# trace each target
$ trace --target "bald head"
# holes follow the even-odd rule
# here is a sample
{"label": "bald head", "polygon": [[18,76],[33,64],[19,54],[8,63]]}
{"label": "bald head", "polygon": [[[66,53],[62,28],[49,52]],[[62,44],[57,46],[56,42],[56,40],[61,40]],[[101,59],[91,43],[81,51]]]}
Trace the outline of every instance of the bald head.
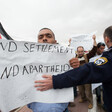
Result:
{"label": "bald head", "polygon": [[77,46],[77,54],[79,58],[83,57],[84,53],[84,49],[83,46],[79,46],[78,48]]}

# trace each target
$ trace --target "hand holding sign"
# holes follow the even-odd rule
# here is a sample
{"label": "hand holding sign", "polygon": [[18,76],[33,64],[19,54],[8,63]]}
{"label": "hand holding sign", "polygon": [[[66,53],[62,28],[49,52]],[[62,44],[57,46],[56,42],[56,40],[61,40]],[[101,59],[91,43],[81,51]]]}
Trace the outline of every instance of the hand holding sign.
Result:
{"label": "hand holding sign", "polygon": [[94,34],[92,38],[94,39],[92,40],[96,40],[96,36]]}

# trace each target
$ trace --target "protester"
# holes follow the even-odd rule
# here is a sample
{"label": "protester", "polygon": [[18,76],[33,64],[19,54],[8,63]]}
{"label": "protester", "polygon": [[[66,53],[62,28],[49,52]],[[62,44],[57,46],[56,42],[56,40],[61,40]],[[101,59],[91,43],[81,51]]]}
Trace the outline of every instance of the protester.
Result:
{"label": "protester", "polygon": [[[47,75],[43,75],[43,78],[45,78],[45,80],[41,80],[35,81],[35,87],[39,87],[36,89],[42,91],[47,90],[52,88],[57,89],[66,88],[83,84],[96,83],[102,82],[103,84],[103,88],[104,102],[106,106],[107,110],[107,112],[112,112],[112,26],[111,26],[106,29],[105,28],[104,35],[104,39],[106,46],[107,44],[108,50],[109,51],[104,52],[102,56],[93,62],[85,64],[84,65],[80,67],[66,72],[55,76]],[[38,83],[40,84],[37,84]]]}
{"label": "protester", "polygon": [[[82,46],[78,46],[77,49],[77,56],[80,62],[80,66],[84,65],[84,64],[89,62],[89,59],[95,56],[97,49],[96,37],[94,34],[92,38],[93,38],[93,47],[91,51],[88,52],[90,53],[85,54],[84,51],[84,47]],[[91,84],[86,84],[78,86],[80,95],[81,95],[81,100],[80,98],[79,103],[83,103],[84,101],[88,101],[89,102],[88,107],[90,110],[93,106],[93,99],[92,95]]]}
{"label": "protester", "polygon": [[[90,62],[94,62],[97,58],[101,57],[103,53],[105,48],[105,44],[101,42],[100,41],[97,45],[97,51],[95,56],[88,61]],[[96,94],[97,99],[97,103],[100,104],[101,104],[101,95],[102,97],[101,92],[103,88],[102,89],[102,85],[101,85],[94,90]]]}
{"label": "protester", "polygon": [[[28,107],[33,110],[33,112],[65,112],[66,111],[67,112],[67,109],[68,103],[46,103],[34,102],[30,104],[28,104]],[[53,31],[47,28],[44,28],[40,30],[38,36],[38,42],[41,43],[46,43],[55,44],[58,42],[55,40],[55,36],[53,32],[51,32]],[[73,58],[73,61],[74,63],[70,65],[75,67],[74,68],[78,67],[79,66],[79,62],[77,58]]]}
{"label": "protester", "polygon": [[105,44],[101,42],[100,41],[97,45],[97,51],[96,55],[102,55],[104,51],[105,47]]}

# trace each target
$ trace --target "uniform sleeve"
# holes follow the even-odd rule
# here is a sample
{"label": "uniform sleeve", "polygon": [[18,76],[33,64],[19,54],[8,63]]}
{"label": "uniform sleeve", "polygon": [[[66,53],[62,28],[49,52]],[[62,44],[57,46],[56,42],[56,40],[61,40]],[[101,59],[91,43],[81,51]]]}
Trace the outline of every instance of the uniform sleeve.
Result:
{"label": "uniform sleeve", "polygon": [[110,60],[105,57],[102,57],[98,59],[93,63],[88,63],[78,68],[70,70],[70,71],[60,74],[56,76],[53,76],[53,85],[54,89],[57,89],[66,88],[79,85],[92,83],[107,82],[111,80],[112,80],[112,60]]}

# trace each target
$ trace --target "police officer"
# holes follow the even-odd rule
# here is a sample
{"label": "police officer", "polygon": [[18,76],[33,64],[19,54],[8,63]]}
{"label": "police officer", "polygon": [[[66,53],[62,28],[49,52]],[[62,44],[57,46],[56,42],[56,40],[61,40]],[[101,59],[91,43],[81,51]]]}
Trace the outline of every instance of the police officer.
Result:
{"label": "police officer", "polygon": [[[104,32],[104,39],[106,46],[107,44],[108,50],[109,51],[104,52],[102,56],[94,61],[95,62],[88,63],[78,68],[70,70],[70,71],[54,76],[48,75],[44,75],[42,76],[46,79],[44,80],[40,80],[35,82],[35,87],[39,87],[38,90],[42,91],[47,90],[52,88],[57,89],[66,88],[79,85],[91,83],[97,83],[102,82],[104,90],[103,92],[104,96],[104,102],[107,108],[107,112],[112,112],[112,26],[109,26]],[[37,84],[40,83],[42,84]]]}

